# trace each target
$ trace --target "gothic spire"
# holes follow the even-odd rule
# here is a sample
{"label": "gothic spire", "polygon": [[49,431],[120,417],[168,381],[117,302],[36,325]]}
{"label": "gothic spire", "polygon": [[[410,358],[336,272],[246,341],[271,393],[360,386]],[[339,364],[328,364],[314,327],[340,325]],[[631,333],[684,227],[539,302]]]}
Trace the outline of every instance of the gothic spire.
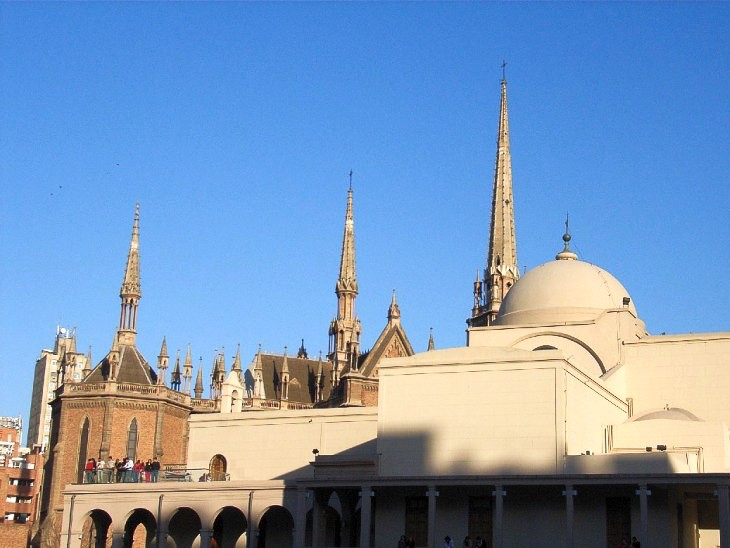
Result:
{"label": "gothic spire", "polygon": [[182,391],[189,395],[190,391],[190,387],[192,376],[193,367],[192,363],[190,343],[188,343],[187,348],[186,355],[183,366],[183,382]]}
{"label": "gothic spire", "polygon": [[176,353],[176,358],[174,367],[172,372],[171,377],[170,385],[173,390],[180,391],[181,383],[181,378],[180,355],[180,350],[178,349]]}
{"label": "gothic spire", "polygon": [[427,351],[433,351],[435,350],[435,346],[433,334],[433,328],[430,328],[429,334],[429,338],[428,342]]}
{"label": "gothic spire", "polygon": [[139,257],[139,202],[136,205],[131,240],[124,277],[120,290],[121,306],[119,329],[119,338],[121,344],[135,345],[138,302],[141,298],[140,270]]}
{"label": "gothic spire", "polygon": [[348,190],[344,232],[342,243],[339,275],[336,285],[336,292],[338,304],[337,317],[330,323],[330,348],[328,357],[334,364],[339,364],[340,370],[348,367],[352,368],[356,366],[359,353],[359,344],[361,329],[361,324],[355,313],[355,302],[358,292],[358,287],[355,268],[355,240],[354,227],[352,177],[350,172],[350,186]]}
{"label": "gothic spire", "polygon": [[392,323],[400,320],[400,312],[399,307],[397,303],[396,297],[396,293],[395,289],[393,289],[391,302],[389,307],[388,314],[388,322]]}
{"label": "gothic spire", "polygon": [[503,73],[501,84],[501,96],[493,190],[488,254],[484,277],[482,304],[472,311],[472,316],[468,322],[471,327],[490,325],[496,317],[503,299],[510,288],[520,276],[517,264],[511,159],[509,133],[507,93],[507,83]]}
{"label": "gothic spire", "polygon": [[163,340],[161,346],[160,354],[158,356],[158,368],[159,372],[157,382],[160,386],[165,384],[165,380],[166,372],[168,366],[169,360],[167,349],[166,337],[163,336]]}
{"label": "gothic spire", "polygon": [[242,377],[242,373],[240,355],[240,342],[237,346],[237,350],[235,355],[233,364],[232,368],[232,372],[236,373],[239,381],[241,382],[243,381]]}
{"label": "gothic spire", "polygon": [[201,356],[199,363],[198,371],[194,390],[195,398],[201,399],[204,391],[203,385],[202,362],[202,358]]}

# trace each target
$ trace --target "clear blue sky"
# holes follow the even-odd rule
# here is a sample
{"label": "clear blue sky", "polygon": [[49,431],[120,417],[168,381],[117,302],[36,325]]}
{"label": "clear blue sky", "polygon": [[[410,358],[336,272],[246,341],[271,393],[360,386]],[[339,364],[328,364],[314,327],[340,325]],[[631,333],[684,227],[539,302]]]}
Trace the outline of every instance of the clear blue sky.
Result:
{"label": "clear blue sky", "polygon": [[229,364],[238,342],[248,365],[259,342],[270,351],[296,350],[302,337],[311,355],[327,348],[328,323],[336,311],[335,288],[344,217],[348,170],[354,170],[358,300],[365,349],[383,328],[392,288],[397,290],[404,326],[416,350],[424,350],[432,326],[437,347],[462,346],[474,275],[486,258],[502,59],[507,66],[519,263],[530,268],[553,258],[560,248],[565,212],[570,211],[574,247],[583,259],[601,265],[625,284],[652,334],[728,330],[730,262],[728,250],[730,198],[730,3],[1,3],[0,8],[0,240],[1,244],[0,415],[28,415],[34,364],[42,348],[52,347],[56,325],[76,327],[80,351],[92,346],[95,362],[108,351],[118,320],[120,289],[136,201],[141,203],[142,298],[138,323],[138,346],[153,365],[165,335],[172,354],[189,342],[209,372],[215,349],[225,348]]}

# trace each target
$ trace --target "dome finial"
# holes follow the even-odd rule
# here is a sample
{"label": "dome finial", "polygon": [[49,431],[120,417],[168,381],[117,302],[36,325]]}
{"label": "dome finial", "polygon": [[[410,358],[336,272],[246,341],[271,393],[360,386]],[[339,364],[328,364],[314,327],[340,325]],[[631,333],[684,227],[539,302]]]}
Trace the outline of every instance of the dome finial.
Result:
{"label": "dome finial", "polygon": [[571,239],[569,228],[569,215],[570,214],[566,213],[565,232],[562,238],[564,242],[564,249],[555,256],[556,260],[577,260],[577,256],[574,252],[570,250],[569,243]]}

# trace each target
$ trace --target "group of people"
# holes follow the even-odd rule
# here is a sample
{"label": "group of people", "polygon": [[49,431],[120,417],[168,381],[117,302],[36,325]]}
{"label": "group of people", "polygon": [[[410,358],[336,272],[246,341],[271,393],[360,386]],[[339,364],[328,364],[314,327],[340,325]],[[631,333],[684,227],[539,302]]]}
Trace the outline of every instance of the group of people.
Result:
{"label": "group of people", "polygon": [[620,543],[618,548],[640,548],[641,544],[639,540],[634,536],[633,536],[630,545],[624,536],[624,538],[622,538],[621,543]]}
{"label": "group of people", "polygon": [[[468,535],[464,538],[463,545],[466,548],[486,548],[487,544],[485,540],[480,536],[477,536],[475,540],[472,543],[471,537]],[[453,547],[453,544],[449,545]],[[446,537],[447,539],[450,537]],[[449,541],[450,543],[450,538]]]}
{"label": "group of people", "polygon": [[157,458],[149,459],[144,463],[139,459],[135,461],[127,457],[123,459],[114,459],[110,456],[106,461],[101,458],[98,462],[93,458],[87,459],[84,471],[84,483],[94,483],[157,482],[159,477],[159,473],[161,466]]}

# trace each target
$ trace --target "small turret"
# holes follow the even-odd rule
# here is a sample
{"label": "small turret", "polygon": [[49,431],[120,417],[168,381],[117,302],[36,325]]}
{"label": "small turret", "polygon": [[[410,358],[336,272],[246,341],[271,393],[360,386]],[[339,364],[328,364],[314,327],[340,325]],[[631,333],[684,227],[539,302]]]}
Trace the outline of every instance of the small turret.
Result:
{"label": "small turret", "polygon": [[158,369],[159,371],[157,381],[157,385],[165,385],[166,371],[168,367],[169,363],[169,358],[168,354],[166,341],[166,337],[163,337],[160,353],[158,356]]}
{"label": "small turret", "polygon": [[174,368],[172,372],[171,377],[170,385],[173,390],[180,391],[181,383],[180,355],[180,350],[178,349],[176,353],[176,358]]}
{"label": "small turret", "polygon": [[240,342],[237,346],[237,349],[232,368],[232,372],[235,372],[237,376],[239,382],[243,383],[241,364],[240,355]]}
{"label": "small turret", "polygon": [[257,353],[255,357],[254,366],[254,378],[253,397],[263,399],[265,398],[265,394],[263,376],[263,367],[261,355],[261,345],[259,342]]}
{"label": "small turret", "polygon": [[85,379],[92,370],[92,348],[93,347],[89,346],[84,365],[82,372],[82,379]]}
{"label": "small turret", "polygon": [[388,315],[388,323],[393,323],[400,322],[400,312],[399,307],[397,303],[396,297],[396,293],[395,289],[393,289],[391,302],[389,306]]}
{"label": "small turret", "polygon": [[194,392],[196,399],[201,399],[204,391],[203,385],[202,362],[202,356],[199,362],[199,366],[195,385]]}
{"label": "small turret", "polygon": [[287,352],[287,348],[285,345],[284,351],[282,367],[281,382],[281,400],[288,400],[288,391],[290,379],[290,372],[288,362]]}
{"label": "small turret", "polygon": [[428,343],[427,351],[434,351],[435,347],[433,335],[433,328],[430,328],[429,338]]}
{"label": "small turret", "polygon": [[190,343],[188,343],[187,348],[185,360],[183,366],[183,380],[182,391],[187,394],[190,394],[192,378],[193,371],[193,367],[192,363]]}

